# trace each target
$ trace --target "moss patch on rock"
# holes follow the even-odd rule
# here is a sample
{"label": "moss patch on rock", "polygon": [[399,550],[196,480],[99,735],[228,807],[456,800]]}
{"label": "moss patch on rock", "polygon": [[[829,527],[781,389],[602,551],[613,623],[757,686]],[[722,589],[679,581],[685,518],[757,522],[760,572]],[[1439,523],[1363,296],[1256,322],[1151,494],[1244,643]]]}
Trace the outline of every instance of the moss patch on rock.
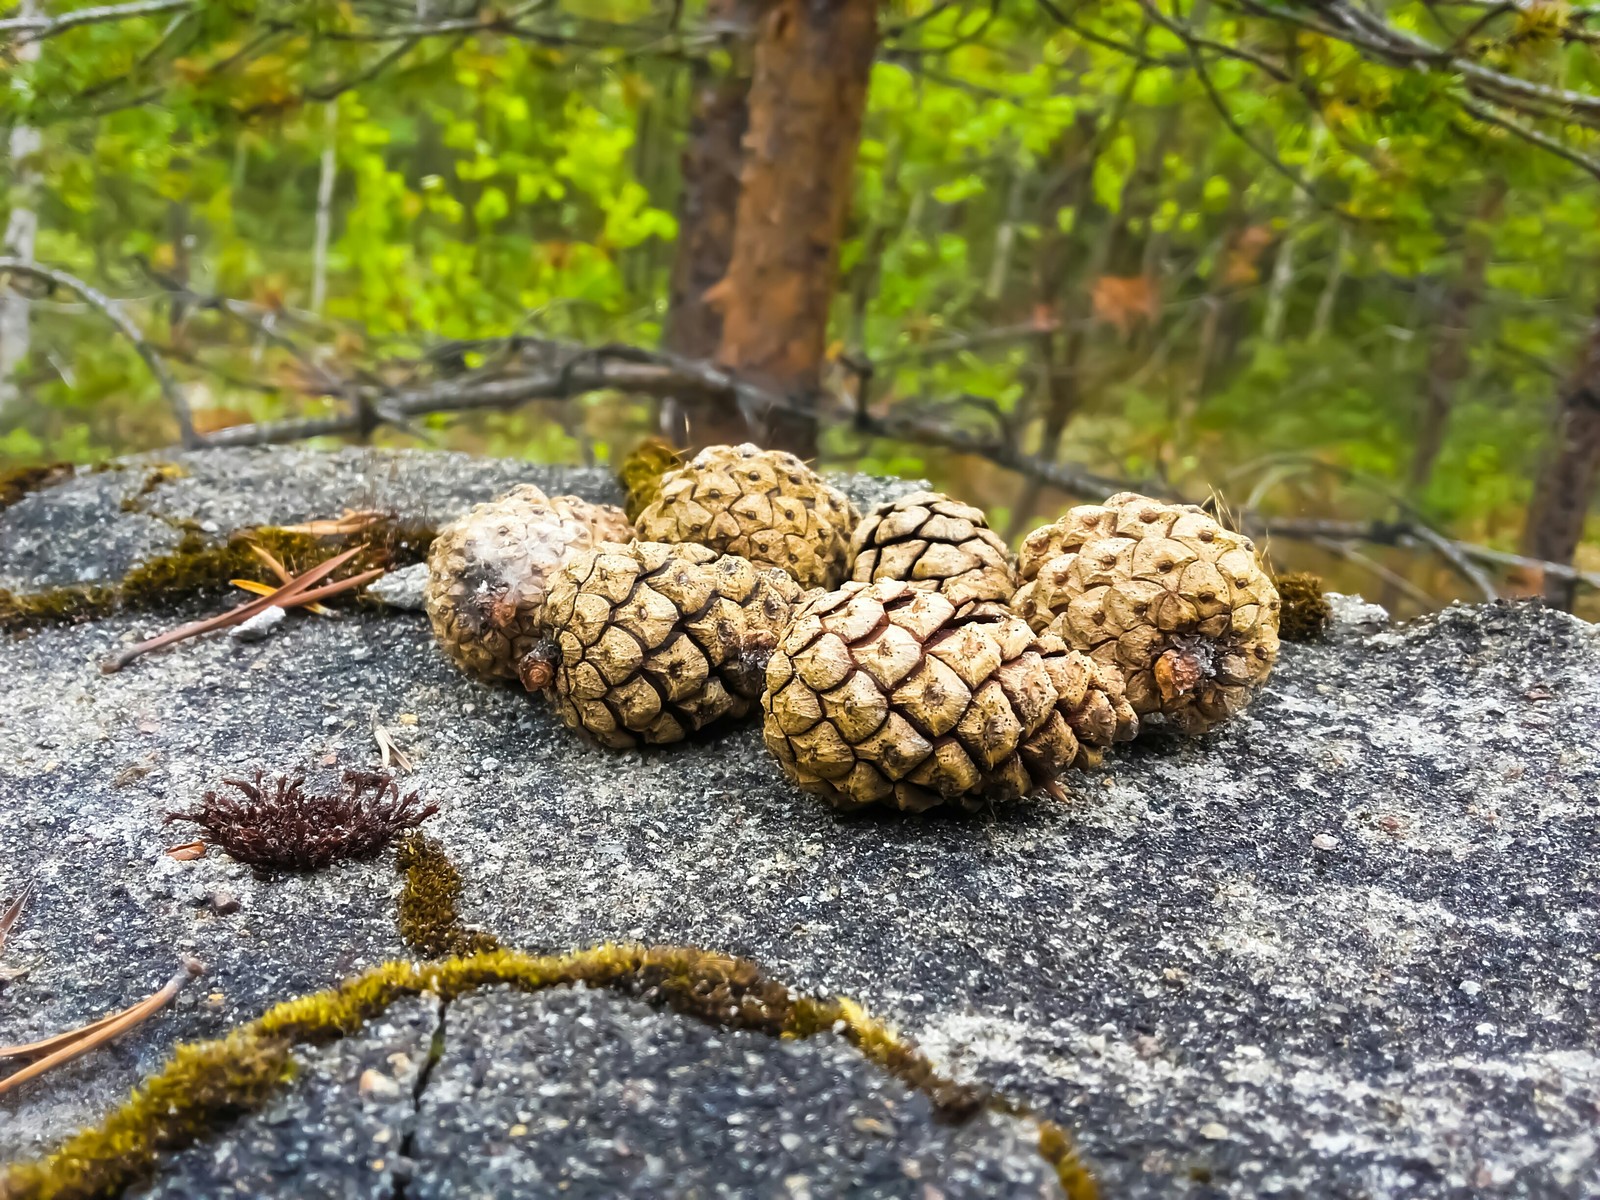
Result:
{"label": "moss patch on rock", "polygon": [[[605,944],[557,956],[500,950],[424,964],[398,961],[382,964],[330,990],[287,1001],[219,1040],[180,1046],[162,1070],[144,1084],[100,1126],[77,1133],[49,1158],[13,1167],[0,1183],[3,1200],[78,1200],[115,1195],[152,1172],[160,1155],[189,1145],[219,1125],[262,1107],[294,1075],[293,1045],[322,1043],[355,1033],[403,997],[431,992],[446,1001],[485,987],[506,986],[526,993],[575,983],[618,991],[717,1025],[787,1039],[837,1031],[875,1062],[930,1097],[936,1110],[950,1119],[963,1120],[982,1108],[963,1099],[955,1112],[947,1109],[952,1094],[978,1094],[940,1078],[925,1058],[850,1001],[801,999],[750,961],[694,947]],[[1091,1200],[1097,1190],[1060,1129],[1046,1123],[1040,1141],[1041,1152],[1055,1166],[1069,1200]]]}
{"label": "moss patch on rock", "polygon": [[329,582],[378,567],[392,569],[424,561],[435,531],[430,527],[399,521],[380,521],[354,534],[327,538],[270,525],[237,531],[220,542],[190,524],[181,524],[182,536],[175,549],[137,565],[114,585],[74,585],[31,594],[0,589],[0,632],[14,632],[48,624],[77,622],[119,611],[147,611],[190,599],[228,592],[230,579],[243,578],[278,586],[278,581],[251,547],[263,547],[292,573],[302,572],[352,544],[366,547]]}
{"label": "moss patch on rock", "polygon": [[0,471],[0,512],[16,503],[30,493],[44,489],[72,475],[74,469],[71,463],[58,462],[11,469]]}
{"label": "moss patch on rock", "polygon": [[1278,576],[1274,581],[1281,600],[1280,619],[1280,635],[1284,640],[1294,642],[1310,642],[1322,637],[1331,621],[1332,609],[1324,594],[1323,580],[1318,576],[1308,572],[1297,572]]}

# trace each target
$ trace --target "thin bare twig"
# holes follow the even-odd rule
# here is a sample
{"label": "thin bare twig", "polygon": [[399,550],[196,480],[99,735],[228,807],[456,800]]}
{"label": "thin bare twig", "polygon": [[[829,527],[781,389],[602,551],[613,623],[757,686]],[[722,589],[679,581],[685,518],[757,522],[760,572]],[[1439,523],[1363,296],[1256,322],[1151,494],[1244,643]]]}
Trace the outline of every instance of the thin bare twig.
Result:
{"label": "thin bare twig", "polygon": [[185,448],[196,448],[203,444],[194,428],[187,402],[160,355],[113,299],[84,281],[66,272],[14,257],[0,256],[0,276],[9,273],[27,276],[73,292],[106,317],[133,346],[156,379],[177,421]]}
{"label": "thin bare twig", "polygon": [[28,40],[40,40],[82,26],[192,9],[195,0],[137,0],[132,3],[90,7],[68,12],[55,17],[37,16],[0,19],[0,33],[18,33],[28,35]]}

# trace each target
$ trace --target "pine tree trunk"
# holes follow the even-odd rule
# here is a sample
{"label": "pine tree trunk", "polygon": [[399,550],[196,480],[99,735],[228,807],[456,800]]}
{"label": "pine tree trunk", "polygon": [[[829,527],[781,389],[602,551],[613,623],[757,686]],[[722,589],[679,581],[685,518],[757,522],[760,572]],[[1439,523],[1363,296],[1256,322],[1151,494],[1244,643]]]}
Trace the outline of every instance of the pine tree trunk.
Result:
{"label": "pine tree trunk", "polygon": [[1473,315],[1482,300],[1491,240],[1482,226],[1498,219],[1506,192],[1506,184],[1498,180],[1490,184],[1479,205],[1477,216],[1480,228],[1468,229],[1460,273],[1448,292],[1429,349],[1423,389],[1423,407],[1418,426],[1408,478],[1408,487],[1413,494],[1426,487],[1443,446],[1457,391],[1470,369],[1470,328]]}
{"label": "pine tree trunk", "polygon": [[[1534,488],[1523,539],[1523,553],[1534,558],[1570,565],[1582,535],[1600,471],[1600,309],[1596,309],[1579,364],[1562,394],[1552,442]],[[1544,581],[1544,595],[1552,604],[1571,609],[1575,588],[1573,581],[1547,577]]]}
{"label": "pine tree trunk", "polygon": [[[714,358],[721,341],[723,324],[720,312],[705,296],[725,275],[732,253],[743,156],[742,142],[747,128],[753,33],[757,18],[758,0],[710,0],[707,21],[721,31],[728,62],[722,71],[701,60],[693,73],[689,135],[682,157],[683,188],[678,211],[679,232],[670,286],[670,300],[664,336],[665,349],[690,358]],[[670,399],[662,408],[662,435],[678,446],[745,441],[751,433],[738,409],[711,401]]]}
{"label": "pine tree trunk", "polygon": [[852,196],[852,178],[878,36],[877,0],[772,0],[758,24],[737,216],[728,271],[706,298],[719,309],[723,324],[717,359],[754,382],[789,397],[794,409],[763,414],[756,436],[768,444],[811,457],[816,449],[816,420],[811,410],[824,362],[829,311],[837,286],[839,251]]}

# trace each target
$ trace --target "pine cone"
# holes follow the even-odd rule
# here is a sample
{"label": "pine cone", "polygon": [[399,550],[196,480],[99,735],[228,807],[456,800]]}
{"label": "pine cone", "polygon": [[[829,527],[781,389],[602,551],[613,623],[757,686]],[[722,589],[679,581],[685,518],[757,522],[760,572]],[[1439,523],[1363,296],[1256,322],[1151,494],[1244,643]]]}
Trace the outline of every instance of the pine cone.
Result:
{"label": "pine cone", "polygon": [[1013,606],[1037,630],[1048,629],[1069,644],[1122,671],[1130,704],[1142,715],[1158,713],[1182,732],[1198,734],[1238,712],[1269,675],[1278,651],[1279,596],[1246,536],[1224,529],[1198,506],[1166,504],[1134,493],[1120,493],[1098,506],[1079,506],[1026,538],[1018,563],[1023,582]]}
{"label": "pine cone", "polygon": [[744,717],[760,695],[765,662],[801,591],[785,573],[700,546],[637,542],[627,546],[607,546],[578,554],[559,571],[552,583],[545,613],[554,642],[535,649],[521,660],[521,679],[530,690],[548,690],[562,722],[613,748],[678,741],[718,719]]}
{"label": "pine cone", "polygon": [[450,658],[464,670],[487,679],[517,678],[516,663],[541,639],[540,624],[550,578],[559,565],[576,552],[608,541],[631,541],[634,532],[619,509],[569,496],[548,497],[535,485],[521,485],[504,495],[479,505],[440,531],[430,549],[424,601],[438,642]]}
{"label": "pine cone", "polygon": [[761,566],[774,566],[786,571],[803,586],[834,586],[844,575],[848,553],[848,539],[859,517],[847,498],[829,485],[793,454],[744,446],[713,446],[702,451],[684,467],[663,476],[657,498],[640,513],[637,523],[640,539],[673,543],[699,543],[722,553],[740,555]]}
{"label": "pine cone", "polygon": [[1003,540],[990,529],[983,511],[938,492],[917,492],[879,505],[861,520],[851,540],[851,578],[856,581],[898,580],[942,593],[959,609],[972,602],[1010,602],[1019,582]]}
{"label": "pine cone", "polygon": [[1056,774],[1069,765],[1094,762],[1102,748],[1133,737],[1138,725],[1115,673],[1050,636],[1036,637],[1023,621],[994,605],[979,605],[964,616],[941,594],[890,580],[871,584],[854,582],[801,603],[767,665],[764,741],[792,781],[844,808],[877,802],[916,812],[944,802],[976,810],[984,803],[1019,798],[1037,786],[1054,787]]}

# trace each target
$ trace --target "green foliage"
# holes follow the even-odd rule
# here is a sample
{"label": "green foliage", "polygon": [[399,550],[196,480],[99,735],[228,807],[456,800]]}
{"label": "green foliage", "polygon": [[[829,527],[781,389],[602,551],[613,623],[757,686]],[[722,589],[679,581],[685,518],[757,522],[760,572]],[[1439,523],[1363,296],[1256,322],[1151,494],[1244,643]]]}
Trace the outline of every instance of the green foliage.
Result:
{"label": "green foliage", "polygon": [[[982,395],[1010,425],[970,409],[973,430],[1035,446],[1053,400],[1071,408],[1061,454],[1102,471],[1154,475],[1288,510],[1378,513],[1404,485],[1443,302],[1461,278],[1468,237],[1487,238],[1487,265],[1442,458],[1414,501],[1465,536],[1504,538],[1514,530],[1547,426],[1552,396],[1594,301],[1594,180],[1574,165],[1462,110],[1457,75],[1393,67],[1306,29],[1200,3],[1183,16],[1212,42],[1294,65],[1291,84],[1242,59],[1191,46],[1134,0],[1100,0],[1057,22],[1042,6],[899,0],[885,9],[885,45],[874,71],[836,307],[835,346],[875,360],[874,399],[886,404]],[[659,338],[677,225],[681,154],[697,73],[730,60],[702,34],[705,2],[686,4],[676,27],[666,0],[567,0],[524,18],[523,36],[492,24],[446,36],[375,39],[365,8],[319,1],[204,0],[176,24],[167,14],[81,26],[51,39],[0,88],[0,122],[41,128],[38,257],[133,298],[140,325],[179,356],[184,387],[205,426],[325,411],[336,402],[303,362],[355,363],[417,355],[433,345],[522,332],[649,344]],[[34,311],[34,346],[20,379],[33,405],[0,434],[0,461],[81,460],[171,440],[171,421],[143,364],[93,317],[60,297]],[[384,437],[566,461],[594,460],[636,442],[650,424],[648,403],[600,395],[566,407],[432,418]],[[1561,33],[1568,10],[1539,7],[1484,23],[1467,49],[1477,62],[1571,89],[1600,87],[1593,45]],[[947,479],[968,465],[916,446],[872,444],[836,429],[824,441],[829,459]],[[323,311],[312,312],[317,203],[325,153],[334,171]],[[955,488],[990,506],[1014,506],[1018,486],[975,477]],[[1402,1],[1385,10],[1391,24],[1432,34],[1430,9]],[[1550,119],[1539,130],[1586,154],[1600,138]],[[1486,222],[1479,200],[1503,181],[1508,199]],[[193,289],[185,304],[163,300],[156,279]]]}

